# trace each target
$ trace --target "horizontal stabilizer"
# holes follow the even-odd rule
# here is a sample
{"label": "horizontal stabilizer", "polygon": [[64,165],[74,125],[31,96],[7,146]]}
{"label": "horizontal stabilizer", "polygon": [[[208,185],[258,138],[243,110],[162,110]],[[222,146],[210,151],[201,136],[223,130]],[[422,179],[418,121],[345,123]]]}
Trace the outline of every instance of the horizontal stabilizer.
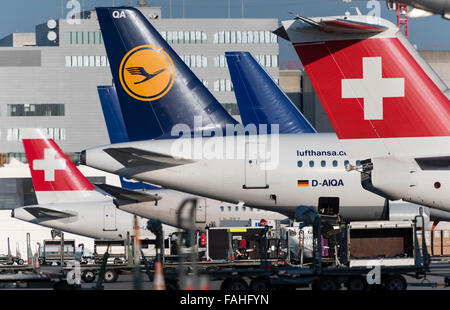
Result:
{"label": "horizontal stabilizer", "polygon": [[320,26],[319,25],[320,30],[327,32],[345,33],[349,34],[360,33],[380,33],[388,29],[387,27],[375,24],[366,23],[348,20],[340,19],[335,19],[337,20],[323,21],[319,22]]}
{"label": "horizontal stabilizer", "polygon": [[37,219],[61,219],[68,218],[74,216],[73,214],[68,213],[50,209],[39,207],[25,207],[24,209],[32,215]]}
{"label": "horizontal stabilizer", "polygon": [[[318,21],[308,18],[297,15],[296,14],[294,18],[308,24],[317,30],[324,32],[330,33],[353,34],[363,34],[380,33],[388,29],[388,27],[382,25],[369,23],[358,21],[342,18],[337,18],[326,20],[321,19]],[[285,31],[284,32],[281,26],[280,28],[274,31],[273,33],[285,39],[288,37]]]}
{"label": "horizontal stabilizer", "polygon": [[95,186],[99,188],[105,192],[119,200],[123,200],[134,203],[145,202],[153,201],[156,202],[162,199],[162,197],[145,193],[138,191],[129,190],[114,186],[107,184],[95,184]]}
{"label": "horizontal stabilizer", "polygon": [[104,151],[127,168],[132,168],[144,166],[150,166],[155,169],[162,169],[181,165],[190,163],[194,162],[192,160],[178,159],[169,155],[152,152],[134,148],[107,148],[109,149],[104,149]]}

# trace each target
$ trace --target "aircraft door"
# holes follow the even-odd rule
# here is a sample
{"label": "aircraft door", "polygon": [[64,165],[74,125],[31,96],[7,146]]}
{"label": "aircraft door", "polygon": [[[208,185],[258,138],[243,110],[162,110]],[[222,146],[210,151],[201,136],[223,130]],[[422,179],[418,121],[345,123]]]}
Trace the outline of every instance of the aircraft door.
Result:
{"label": "aircraft door", "polygon": [[104,215],[103,220],[104,218],[103,229],[105,231],[113,231],[117,230],[116,221],[116,207],[113,205],[104,205]]}
{"label": "aircraft door", "polygon": [[247,189],[256,188],[268,188],[267,181],[266,171],[265,167],[261,167],[261,165],[264,161],[264,156],[260,153],[265,150],[265,145],[261,143],[255,143],[247,142],[245,149],[245,183],[243,188]]}
{"label": "aircraft door", "polygon": [[204,199],[198,199],[197,202],[197,204],[195,212],[195,222],[198,223],[205,223],[206,221],[206,200]]}

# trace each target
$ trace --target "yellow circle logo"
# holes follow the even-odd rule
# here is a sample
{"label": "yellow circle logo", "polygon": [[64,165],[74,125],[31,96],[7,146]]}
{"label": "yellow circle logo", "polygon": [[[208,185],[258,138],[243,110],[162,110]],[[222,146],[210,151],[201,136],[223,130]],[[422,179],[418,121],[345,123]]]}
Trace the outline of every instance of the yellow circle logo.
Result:
{"label": "yellow circle logo", "polygon": [[124,57],[121,63],[119,71],[120,81],[122,86],[129,95],[136,99],[143,101],[151,101],[156,100],[164,96],[171,88],[173,84],[175,75],[174,65],[172,60],[166,52],[159,48],[149,45],[142,45],[130,50]]}

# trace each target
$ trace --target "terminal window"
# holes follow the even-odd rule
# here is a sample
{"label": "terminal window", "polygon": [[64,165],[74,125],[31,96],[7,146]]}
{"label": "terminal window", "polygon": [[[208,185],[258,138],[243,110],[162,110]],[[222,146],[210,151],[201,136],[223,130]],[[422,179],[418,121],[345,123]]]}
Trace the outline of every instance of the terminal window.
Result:
{"label": "terminal window", "polygon": [[214,81],[214,88],[213,88],[215,92],[229,92],[234,91],[234,89],[231,80],[227,79],[222,79]]}
{"label": "terminal window", "polygon": [[214,32],[213,43],[216,44],[277,44],[277,36],[269,31],[220,31],[215,33]]}
{"label": "terminal window", "polygon": [[101,33],[102,32],[66,32],[66,44],[68,45],[91,44],[103,44],[103,39]]}
{"label": "terminal window", "polygon": [[164,31],[160,32],[161,36],[169,43],[182,44],[203,44],[207,42],[207,35],[205,32],[201,31]]}
{"label": "terminal window", "polygon": [[220,55],[215,57],[214,58],[214,67],[219,67],[223,68],[228,66],[227,65],[226,59],[224,55]]}
{"label": "terminal window", "polygon": [[109,66],[109,62],[107,56],[102,56],[98,55],[92,56],[84,55],[86,56],[65,56],[65,66],[68,67],[105,67]]}
{"label": "terminal window", "polygon": [[[278,67],[278,55],[254,55],[255,58],[262,66],[267,67]],[[213,63],[214,67],[221,67],[219,68],[227,67],[226,57],[224,55],[220,55],[215,57]]]}
{"label": "terminal window", "polygon": [[181,57],[187,66],[191,67],[192,68],[198,68],[207,67],[207,57],[202,55],[183,55],[179,57]]}
{"label": "terminal window", "polygon": [[[66,132],[65,128],[41,128],[41,129],[47,137],[52,139],[56,141],[59,141],[66,140]],[[21,128],[8,128],[7,131],[7,141],[19,141],[22,139],[21,132]]]}
{"label": "terminal window", "polygon": [[65,116],[65,104],[7,104],[7,115],[12,117],[17,116]]}

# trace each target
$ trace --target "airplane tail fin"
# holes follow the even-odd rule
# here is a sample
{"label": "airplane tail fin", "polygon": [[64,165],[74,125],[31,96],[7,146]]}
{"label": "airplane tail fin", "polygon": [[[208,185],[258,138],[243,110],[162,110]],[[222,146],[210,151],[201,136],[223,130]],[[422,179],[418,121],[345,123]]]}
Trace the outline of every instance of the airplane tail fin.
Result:
{"label": "airplane tail fin", "polygon": [[[109,137],[111,143],[120,143],[129,141],[118,98],[115,86],[98,86],[97,88],[105,121]],[[158,130],[155,137],[151,138],[156,138],[160,134]]]}
{"label": "airplane tail fin", "polygon": [[94,187],[76,167],[71,160],[67,157],[53,140],[46,137],[41,130],[37,129],[26,128],[21,130],[22,140],[29,165],[33,183],[37,198],[39,204],[87,201],[106,199],[105,196],[96,191]]}
{"label": "airplane tail fin", "polygon": [[449,90],[394,24],[379,17],[361,16],[301,18],[282,22],[283,26],[274,32],[291,41],[337,134],[350,156],[363,158],[392,155],[423,154],[438,152],[438,137],[448,137],[450,133],[448,125],[450,117]]}
{"label": "airplane tail fin", "polygon": [[[98,86],[97,88],[109,136],[111,144],[131,141],[129,140],[125,124],[116,91],[115,86]],[[160,188],[146,183],[140,182],[119,176],[122,188],[132,190],[143,190],[160,189]],[[157,137],[158,133],[148,131],[143,134],[147,134],[146,139],[153,139]]]}
{"label": "airplane tail fin", "polygon": [[312,133],[317,132],[305,118],[283,91],[278,86],[269,75],[249,52],[225,52],[226,57],[243,124],[279,124],[279,133]]}
{"label": "airplane tail fin", "polygon": [[[174,124],[186,124],[194,131],[210,128],[225,128],[226,124],[238,124],[229,114],[195,75],[139,10],[130,7],[97,8],[97,14],[117,91],[130,140],[143,140],[146,136],[145,132],[159,130],[161,135],[169,135]],[[201,121],[194,122],[194,117],[201,117]]]}

